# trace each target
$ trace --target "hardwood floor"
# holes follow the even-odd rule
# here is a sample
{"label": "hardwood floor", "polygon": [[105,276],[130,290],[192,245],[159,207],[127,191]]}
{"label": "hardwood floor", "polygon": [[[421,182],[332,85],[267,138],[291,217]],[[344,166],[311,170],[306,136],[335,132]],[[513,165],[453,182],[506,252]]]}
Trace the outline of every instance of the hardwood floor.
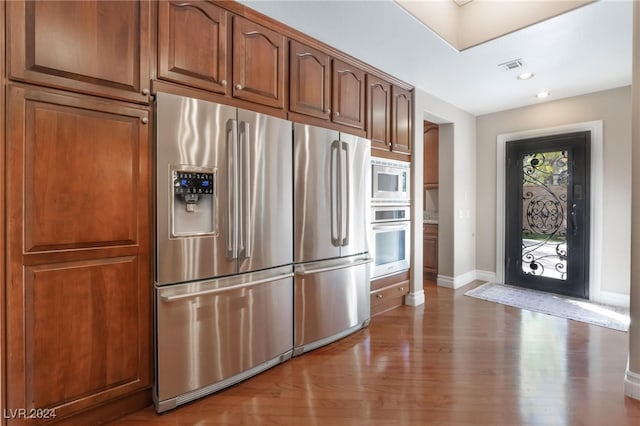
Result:
{"label": "hardwood floor", "polygon": [[237,385],[159,416],[151,407],[109,424],[113,426],[268,425],[602,425],[612,426],[640,425],[640,402],[623,396],[623,384],[628,352],[628,337],[626,333],[521,310],[468,297],[463,294],[479,282],[454,291],[425,282],[426,304],[416,308],[404,306],[373,318],[368,328],[337,342],[296,358]]}

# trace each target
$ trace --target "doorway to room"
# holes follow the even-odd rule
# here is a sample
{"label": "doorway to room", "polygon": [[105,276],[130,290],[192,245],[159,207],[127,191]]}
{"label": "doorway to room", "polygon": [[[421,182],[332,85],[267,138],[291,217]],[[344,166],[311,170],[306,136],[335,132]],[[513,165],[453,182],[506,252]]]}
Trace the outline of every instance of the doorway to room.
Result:
{"label": "doorway to room", "polygon": [[505,283],[582,298],[589,298],[589,259],[590,157],[590,132],[577,132],[506,142],[505,235]]}

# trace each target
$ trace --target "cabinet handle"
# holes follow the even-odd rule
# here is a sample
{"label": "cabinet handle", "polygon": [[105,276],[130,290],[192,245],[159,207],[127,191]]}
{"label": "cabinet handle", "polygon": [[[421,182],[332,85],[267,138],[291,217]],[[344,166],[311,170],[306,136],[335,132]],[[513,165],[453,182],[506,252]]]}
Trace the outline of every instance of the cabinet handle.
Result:
{"label": "cabinet handle", "polygon": [[141,93],[146,96],[148,96],[150,94],[150,90],[147,88],[143,88],[145,89],[142,89]]}
{"label": "cabinet handle", "polygon": [[397,290],[402,291],[404,291],[404,289],[405,288],[401,287]]}
{"label": "cabinet handle", "polygon": [[243,88],[244,87],[240,84],[238,84],[235,86],[237,90],[242,90]]}
{"label": "cabinet handle", "polygon": [[220,82],[222,86],[226,86],[227,85],[227,81],[225,80],[223,80]]}
{"label": "cabinet handle", "polygon": [[375,296],[379,299],[382,299],[383,297],[383,295],[381,294],[379,294]]}
{"label": "cabinet handle", "polygon": [[143,117],[142,116],[141,121],[143,124],[147,124],[149,121],[150,120],[146,117]]}
{"label": "cabinet handle", "polygon": [[339,112],[335,112],[335,116],[338,117],[340,115]]}
{"label": "cabinet handle", "polygon": [[326,112],[327,114],[331,114],[331,109],[327,109]]}

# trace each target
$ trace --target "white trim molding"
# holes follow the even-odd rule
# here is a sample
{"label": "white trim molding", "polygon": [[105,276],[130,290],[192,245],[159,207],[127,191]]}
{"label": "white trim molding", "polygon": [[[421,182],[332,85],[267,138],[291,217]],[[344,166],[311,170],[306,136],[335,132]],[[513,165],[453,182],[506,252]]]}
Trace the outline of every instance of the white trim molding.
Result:
{"label": "white trim molding", "polygon": [[496,273],[494,272],[488,271],[476,270],[476,280],[484,281],[489,282],[495,282],[496,280]]}
{"label": "white trim molding", "polygon": [[442,275],[438,275],[437,280],[437,285],[441,287],[456,289],[460,288],[476,280],[476,271],[474,270],[454,277],[451,277]]}
{"label": "white trim molding", "polygon": [[634,399],[640,400],[640,374],[635,373],[631,371],[627,368],[625,378],[624,392],[626,396],[630,397]]}
{"label": "white trim molding", "polygon": [[589,294],[591,300],[598,301],[607,296],[601,292],[602,272],[602,248],[603,186],[603,120],[597,120],[542,129],[531,130],[499,135],[497,139],[496,216],[496,282],[504,284],[505,276],[505,267],[504,263],[505,251],[505,196],[506,142],[522,140],[545,136],[564,134],[583,131],[589,131],[591,135],[590,190],[591,194],[590,213]]}
{"label": "white trim molding", "polygon": [[424,290],[420,290],[414,293],[410,293],[405,296],[404,301],[405,304],[413,307],[421,305],[425,303],[425,295]]}

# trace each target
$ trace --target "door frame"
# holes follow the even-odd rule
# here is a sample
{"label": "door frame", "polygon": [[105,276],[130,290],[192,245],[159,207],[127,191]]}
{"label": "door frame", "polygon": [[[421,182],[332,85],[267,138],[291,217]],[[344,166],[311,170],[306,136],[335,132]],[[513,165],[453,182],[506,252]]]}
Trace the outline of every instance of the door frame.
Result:
{"label": "door frame", "polygon": [[504,284],[505,276],[505,250],[506,222],[505,218],[506,182],[506,143],[511,142],[545,136],[559,135],[583,131],[591,131],[591,138],[590,147],[591,151],[590,168],[590,192],[591,197],[589,211],[590,220],[589,239],[588,244],[590,248],[589,257],[588,280],[589,300],[599,300],[601,295],[602,269],[602,252],[603,180],[603,120],[596,120],[547,128],[523,131],[498,135],[497,140],[496,199],[496,281]]}

